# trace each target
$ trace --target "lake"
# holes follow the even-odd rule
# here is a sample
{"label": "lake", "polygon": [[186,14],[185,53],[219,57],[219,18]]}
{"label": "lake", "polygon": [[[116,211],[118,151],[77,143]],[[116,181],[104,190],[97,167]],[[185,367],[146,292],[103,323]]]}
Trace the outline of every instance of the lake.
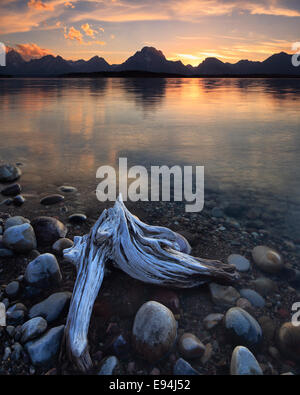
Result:
{"label": "lake", "polygon": [[23,163],[24,183],[34,183],[37,193],[43,192],[50,185],[70,184],[94,191],[99,181],[95,177],[97,168],[102,165],[113,165],[117,170],[119,157],[128,157],[128,166],[141,165],[148,167],[152,165],[184,165],[205,166],[205,187],[219,194],[220,198],[236,200],[249,199],[248,203],[278,210],[283,214],[287,232],[300,237],[300,91],[300,79],[220,79],[216,78],[196,79],[123,78],[87,79],[26,78],[26,79],[0,79],[0,160]]}

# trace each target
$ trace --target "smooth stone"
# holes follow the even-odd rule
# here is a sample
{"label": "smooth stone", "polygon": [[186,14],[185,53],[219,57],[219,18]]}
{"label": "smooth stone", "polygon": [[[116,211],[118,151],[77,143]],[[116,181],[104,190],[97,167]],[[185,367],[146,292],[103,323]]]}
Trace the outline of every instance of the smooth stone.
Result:
{"label": "smooth stone", "polygon": [[206,328],[207,329],[209,330],[213,328],[219,324],[223,319],[224,318],[224,314],[218,313],[211,313],[205,317],[203,321]]}
{"label": "smooth stone", "polygon": [[51,295],[43,301],[33,306],[29,311],[29,318],[42,317],[46,319],[48,323],[50,323],[58,319],[63,312],[67,307],[70,301],[72,294],[69,292],[59,292]]}
{"label": "smooth stone", "polygon": [[0,165],[0,182],[8,182],[17,180],[21,175],[22,174],[21,170],[17,167],[11,164],[3,164],[5,165]]}
{"label": "smooth stone", "polygon": [[42,334],[46,331],[48,325],[46,320],[44,318],[40,317],[36,317],[29,320],[22,325],[21,330],[21,343],[25,343],[36,338]]}
{"label": "smooth stone", "polygon": [[62,202],[63,200],[64,202],[64,196],[59,194],[53,194],[45,197],[40,200],[40,203],[44,205],[50,205]]}
{"label": "smooth stone", "polygon": [[284,263],[282,258],[279,253],[272,249],[266,246],[256,246],[252,251],[252,256],[255,263],[262,271],[272,274],[275,274],[279,272],[283,269]]}
{"label": "smooth stone", "polygon": [[38,245],[52,245],[56,241],[61,238],[65,237],[67,233],[67,229],[65,225],[61,222],[55,218],[45,216],[41,216],[34,219],[31,224],[36,234],[37,240]]}
{"label": "smooth stone", "polygon": [[257,279],[251,282],[258,293],[264,296],[267,296],[272,294],[278,291],[278,287],[276,283],[270,279],[263,277],[261,277]]}
{"label": "smooth stone", "polygon": [[62,276],[59,265],[55,256],[49,253],[45,253],[40,255],[28,264],[26,269],[24,278],[28,284],[34,286],[38,288],[46,288],[57,285],[61,282]]}
{"label": "smooth stone", "polygon": [[244,310],[238,307],[233,307],[228,310],[225,315],[224,321],[225,327],[230,338],[232,343],[235,345],[243,345],[250,348],[258,346],[262,339],[262,330],[259,324],[254,317]]}
{"label": "smooth stone", "polygon": [[7,311],[10,312],[12,312],[20,310],[25,312],[26,314],[27,312],[27,307],[22,303],[17,303],[13,305],[14,306],[9,307]]}
{"label": "smooth stone", "polygon": [[16,326],[17,325],[23,324],[25,317],[26,314],[25,311],[21,310],[17,310],[13,311],[7,311],[6,318],[7,324],[10,325]]}
{"label": "smooth stone", "polygon": [[2,361],[6,361],[10,358],[11,352],[11,348],[9,347],[5,347],[4,352],[2,359]]}
{"label": "smooth stone", "polygon": [[241,272],[247,272],[250,268],[250,264],[249,260],[242,256],[238,254],[231,254],[228,258],[228,263],[235,266],[236,269]]}
{"label": "smooth stone", "polygon": [[202,357],[205,351],[205,347],[203,343],[194,334],[190,333],[184,333],[180,338],[178,342],[178,347],[180,354],[184,357],[182,358],[189,359],[198,358]]}
{"label": "smooth stone", "polygon": [[6,331],[11,338],[13,338],[15,333],[15,327],[10,325],[6,326]]}
{"label": "smooth stone", "polygon": [[59,353],[62,339],[64,332],[64,325],[52,328],[41,337],[35,340],[30,341],[25,344],[25,348],[29,356],[31,361],[34,366],[48,367],[55,362]]}
{"label": "smooth stone", "polygon": [[21,356],[23,351],[23,347],[17,342],[15,342],[12,346],[11,360],[13,361],[17,361],[19,360]]}
{"label": "smooth stone", "polygon": [[230,375],[263,375],[263,372],[260,366],[255,357],[248,348],[241,346],[237,346],[234,350],[232,354],[230,369]]}
{"label": "smooth stone", "polygon": [[74,244],[73,241],[67,238],[63,238],[58,240],[52,245],[52,248],[57,254],[62,255],[64,249],[71,248],[73,245]]}
{"label": "smooth stone", "polygon": [[37,247],[36,237],[33,229],[31,225],[27,223],[24,224],[13,226],[5,230],[3,237],[3,243],[7,248],[17,252],[28,252]]}
{"label": "smooth stone", "polygon": [[6,307],[4,303],[0,302],[0,327],[5,327],[6,325]]}
{"label": "smooth stone", "polygon": [[26,200],[22,195],[18,195],[14,197],[13,200],[13,204],[18,207],[24,204]]}
{"label": "smooth stone", "polygon": [[286,322],[279,329],[277,342],[280,350],[286,357],[291,359],[297,362],[300,362],[300,326],[296,326],[291,322]]}
{"label": "smooth stone", "polygon": [[98,375],[116,375],[120,374],[120,369],[121,371],[119,360],[114,356],[108,356],[108,357],[104,359],[101,363],[101,366]]}
{"label": "smooth stone", "polygon": [[81,224],[85,222],[86,222],[87,218],[88,217],[84,214],[78,213],[74,213],[76,214],[73,214],[68,217],[68,221],[73,224]]}
{"label": "smooth stone", "polygon": [[142,305],[135,316],[132,333],[132,340],[133,346],[137,353],[144,359],[149,362],[156,362],[166,355],[171,349],[175,342],[177,334],[177,325],[173,313],[166,306],[154,301],[149,301]]}
{"label": "smooth stone", "polygon": [[239,292],[234,288],[231,286],[227,286],[221,285],[214,283],[210,283],[209,286],[210,291],[213,302],[218,305],[227,306],[232,306],[234,305],[236,301],[240,296]]}
{"label": "smooth stone", "polygon": [[5,221],[4,228],[6,230],[12,226],[21,225],[26,223],[30,223],[30,222],[27,218],[20,216],[14,216],[9,218]]}
{"label": "smooth stone", "polygon": [[67,193],[72,193],[77,192],[77,189],[76,188],[71,186],[66,186],[64,185],[58,188],[60,192]]}
{"label": "smooth stone", "polygon": [[17,296],[18,292],[19,294],[20,285],[18,281],[13,281],[7,285],[5,289],[5,291],[8,297],[12,298]]}
{"label": "smooth stone", "polygon": [[265,305],[265,300],[260,294],[255,291],[251,289],[241,289],[240,291],[240,295],[244,298],[250,301],[250,303],[254,306],[259,308],[263,308]]}
{"label": "smooth stone", "polygon": [[10,185],[3,189],[2,189],[1,193],[5,196],[15,196],[21,193],[22,188],[21,188],[20,184],[15,183],[15,184]]}
{"label": "smooth stone", "polygon": [[182,358],[179,358],[176,362],[173,368],[173,375],[199,375],[199,372],[194,369],[189,363]]}
{"label": "smooth stone", "polygon": [[249,310],[253,310],[253,307],[251,303],[248,299],[244,298],[242,298],[242,297],[238,299],[236,303],[236,306],[241,308],[247,311]]}

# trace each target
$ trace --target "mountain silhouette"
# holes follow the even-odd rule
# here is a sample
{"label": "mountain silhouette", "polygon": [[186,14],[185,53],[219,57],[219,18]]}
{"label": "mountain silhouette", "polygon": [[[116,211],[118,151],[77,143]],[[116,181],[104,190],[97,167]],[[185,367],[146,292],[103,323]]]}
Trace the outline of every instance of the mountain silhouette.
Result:
{"label": "mountain silhouette", "polygon": [[180,61],[172,61],[167,59],[162,52],[153,47],[144,47],[120,65],[110,65],[103,57],[95,56],[86,61],[82,59],[78,60],[66,60],[59,56],[47,55],[38,59],[32,59],[26,62],[17,51],[11,50],[7,53],[6,66],[0,68],[0,74],[11,75],[30,75],[34,76],[43,75],[58,75],[74,73],[121,72],[141,72],[172,74],[187,76],[209,75],[213,76],[224,75],[228,76],[233,75],[300,75],[300,67],[294,67],[292,64],[292,55],[282,52],[273,55],[261,62],[257,61],[241,60],[236,63],[225,63],[218,59],[213,57],[208,57],[196,67],[189,65],[185,65]]}

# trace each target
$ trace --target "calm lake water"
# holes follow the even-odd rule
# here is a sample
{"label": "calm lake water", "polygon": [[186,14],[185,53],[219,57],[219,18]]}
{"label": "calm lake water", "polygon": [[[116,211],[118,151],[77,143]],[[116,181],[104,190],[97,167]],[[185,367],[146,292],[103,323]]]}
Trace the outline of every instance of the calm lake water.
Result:
{"label": "calm lake water", "polygon": [[41,191],[46,184],[82,184],[94,189],[99,181],[95,179],[96,169],[102,165],[114,165],[117,169],[119,157],[128,157],[128,165],[192,165],[205,166],[206,187],[218,190],[220,194],[250,196],[253,201],[258,200],[264,201],[266,206],[286,203],[287,212],[291,206],[300,219],[300,142],[300,79],[127,79],[0,79],[0,160],[24,163],[24,179],[36,184]]}

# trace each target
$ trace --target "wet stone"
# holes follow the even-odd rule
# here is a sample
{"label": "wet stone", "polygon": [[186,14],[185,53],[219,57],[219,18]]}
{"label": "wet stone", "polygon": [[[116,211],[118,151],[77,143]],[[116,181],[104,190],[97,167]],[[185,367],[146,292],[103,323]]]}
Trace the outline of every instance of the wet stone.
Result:
{"label": "wet stone", "polygon": [[236,301],[240,296],[239,292],[234,288],[231,286],[225,286],[214,283],[210,283],[209,286],[210,291],[213,302],[218,305],[227,306],[232,306],[234,305]]}
{"label": "wet stone", "polygon": [[250,264],[249,260],[242,256],[238,254],[231,254],[228,258],[228,263],[235,266],[236,270],[240,271],[241,272],[247,272],[250,268]]}
{"label": "wet stone", "polygon": [[205,347],[204,345],[194,334],[190,333],[184,333],[180,338],[178,342],[178,347],[180,354],[184,357],[182,358],[189,359],[198,358],[202,357],[205,351]]}
{"label": "wet stone", "polygon": [[68,221],[73,224],[81,224],[85,222],[86,222],[87,218],[88,217],[84,214],[78,213],[74,213],[76,214],[73,214],[68,217]]}
{"label": "wet stone", "polygon": [[35,287],[40,288],[46,288],[57,285],[61,282],[62,276],[59,265],[55,256],[49,253],[45,253],[40,255],[28,264],[25,273],[25,279],[28,284]]}
{"label": "wet stone", "polygon": [[278,345],[280,350],[286,357],[298,362],[300,361],[300,326],[296,326],[291,322],[285,322],[281,327],[278,333]]}
{"label": "wet stone", "polygon": [[47,328],[47,322],[44,318],[40,317],[35,317],[24,323],[21,328],[21,343],[26,343],[26,342],[35,338],[39,336],[45,332]]}
{"label": "wet stone", "polygon": [[17,167],[11,164],[3,164],[5,165],[0,165],[0,182],[9,182],[17,180],[21,175],[22,174],[20,169]]}
{"label": "wet stone", "polygon": [[14,216],[9,218],[5,221],[4,228],[5,230],[13,226],[20,225],[27,223],[31,223],[30,222],[27,218],[20,216]]}
{"label": "wet stone", "polygon": [[15,196],[20,194],[22,189],[20,184],[15,183],[15,184],[10,185],[2,189],[1,193],[5,196]]}
{"label": "wet stone", "polygon": [[156,362],[165,356],[172,348],[177,336],[177,328],[176,321],[171,311],[166,306],[154,301],[150,301],[141,306],[136,315],[133,326],[132,337],[132,343],[135,350],[142,358],[149,362]]}
{"label": "wet stone", "polygon": [[6,247],[16,252],[27,252],[35,249],[37,245],[34,231],[31,225],[27,223],[24,224],[13,226],[5,230],[3,237],[3,242]]}
{"label": "wet stone", "polygon": [[259,277],[261,278],[258,278],[252,282],[253,286],[256,290],[257,292],[263,296],[271,295],[271,294],[275,293],[278,289],[278,287],[276,283],[270,279],[263,277]]}
{"label": "wet stone", "polygon": [[51,295],[43,301],[33,306],[29,311],[29,318],[42,317],[46,319],[49,324],[54,321],[60,317],[62,313],[66,310],[69,304],[72,294],[69,292],[60,292]]}
{"label": "wet stone", "polygon": [[41,216],[34,219],[31,224],[36,234],[38,244],[43,246],[48,245],[53,245],[54,242],[61,238],[65,237],[67,233],[67,229],[65,225],[61,222],[55,218],[45,216]]}
{"label": "wet stone", "polygon": [[40,203],[44,205],[51,205],[59,203],[63,201],[64,201],[64,196],[59,194],[53,194],[45,197],[40,200]]}
{"label": "wet stone", "polygon": [[262,370],[255,357],[246,347],[238,346],[234,349],[231,360],[230,371],[231,375],[263,375]]}
{"label": "wet stone", "polygon": [[13,281],[7,285],[5,289],[5,291],[7,295],[9,298],[13,298],[17,296],[19,292],[20,286],[19,282],[17,281]]}
{"label": "wet stone", "polygon": [[224,322],[226,330],[231,342],[236,345],[242,345],[250,348],[254,348],[259,345],[262,339],[262,330],[260,326],[254,317],[244,310],[238,307],[233,307],[226,312]]}
{"label": "wet stone", "polygon": [[62,238],[58,240],[52,245],[52,247],[53,251],[58,254],[61,255],[63,254],[63,250],[69,248],[71,248],[73,245],[74,244],[73,241],[67,238]]}
{"label": "wet stone", "polygon": [[199,372],[194,369],[189,363],[182,358],[179,358],[176,362],[173,369],[173,375],[199,375]]}
{"label": "wet stone", "polygon": [[283,260],[279,253],[272,249],[266,246],[256,246],[252,251],[252,256],[255,263],[261,270],[268,273],[275,274],[281,271],[282,270],[284,265]]}
{"label": "wet stone", "polygon": [[13,200],[13,204],[18,207],[24,204],[26,200],[22,195],[18,195],[14,197]]}
{"label": "wet stone", "polygon": [[240,291],[240,295],[244,298],[250,301],[250,303],[254,306],[259,308],[263,308],[265,305],[265,301],[263,297],[258,293],[255,291],[251,289],[241,289]]}
{"label": "wet stone", "polygon": [[58,188],[60,192],[65,193],[72,193],[77,192],[77,189],[76,188],[71,186],[66,186],[64,185]]}

